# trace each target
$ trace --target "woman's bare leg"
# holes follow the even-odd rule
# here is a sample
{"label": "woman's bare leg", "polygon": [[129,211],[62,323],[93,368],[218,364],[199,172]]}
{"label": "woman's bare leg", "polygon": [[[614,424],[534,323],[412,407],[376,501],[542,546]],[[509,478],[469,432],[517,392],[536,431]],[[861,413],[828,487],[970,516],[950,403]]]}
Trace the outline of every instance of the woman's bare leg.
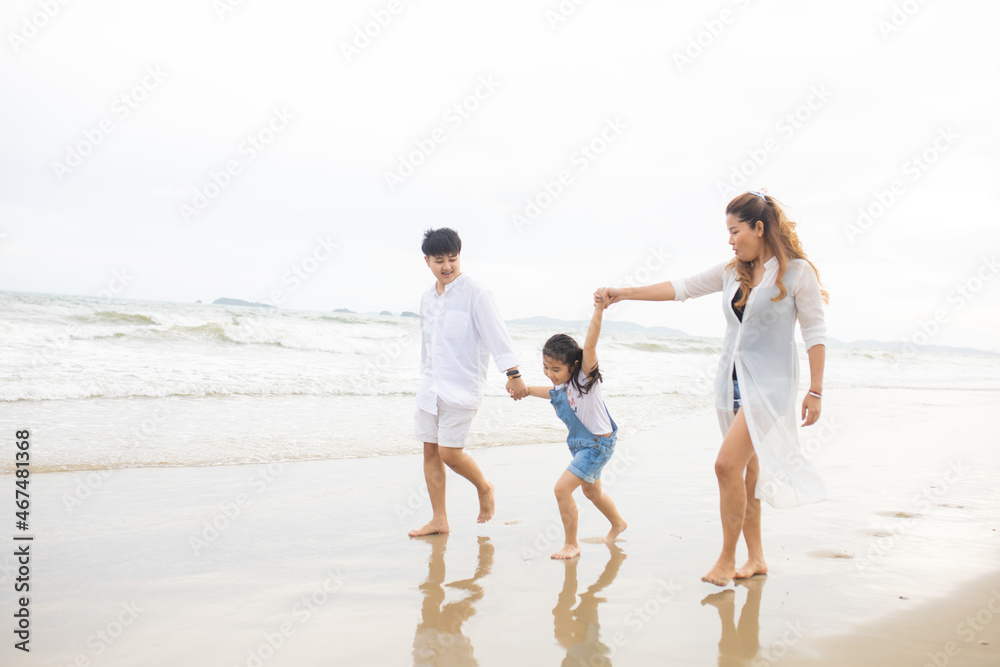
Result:
{"label": "woman's bare leg", "polygon": [[755,575],[767,573],[767,567],[762,549],[761,530],[761,501],[755,497],[755,490],[759,473],[759,461],[755,453],[747,465],[745,484],[747,502],[743,526],[743,536],[748,549],[748,561],[736,571],[734,578],[739,579],[749,578]]}
{"label": "woman's bare leg", "polygon": [[745,484],[744,473],[750,460],[754,455],[754,450],[742,408],[737,413],[720,449],[715,466],[720,492],[720,514],[723,532],[723,547],[717,562],[701,580],[720,586],[724,586],[735,576],[735,550],[743,527],[747,506],[747,496]]}

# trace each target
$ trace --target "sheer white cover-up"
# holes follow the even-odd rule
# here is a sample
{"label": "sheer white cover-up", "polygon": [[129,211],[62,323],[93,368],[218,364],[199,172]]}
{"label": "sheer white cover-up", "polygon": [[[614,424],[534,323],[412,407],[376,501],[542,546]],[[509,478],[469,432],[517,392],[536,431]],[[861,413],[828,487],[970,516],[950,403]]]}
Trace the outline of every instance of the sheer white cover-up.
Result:
{"label": "sheer white cover-up", "polygon": [[678,301],[722,291],[723,311],[727,326],[715,382],[716,408],[723,437],[734,420],[732,375],[734,366],[741,393],[741,404],[760,467],[755,496],[777,508],[785,508],[825,500],[825,487],[818,472],[801,450],[798,437],[800,417],[798,357],[794,336],[795,323],[798,319],[806,348],[825,343],[826,330],[822,297],[816,273],[806,260],[790,260],[782,281],[787,291],[785,299],[771,301],[780,292],[776,284],[778,261],[773,257],[765,263],[763,276],[748,298],[741,323],[733,311],[731,302],[739,287],[737,275],[723,263],[704,272],[672,283]]}

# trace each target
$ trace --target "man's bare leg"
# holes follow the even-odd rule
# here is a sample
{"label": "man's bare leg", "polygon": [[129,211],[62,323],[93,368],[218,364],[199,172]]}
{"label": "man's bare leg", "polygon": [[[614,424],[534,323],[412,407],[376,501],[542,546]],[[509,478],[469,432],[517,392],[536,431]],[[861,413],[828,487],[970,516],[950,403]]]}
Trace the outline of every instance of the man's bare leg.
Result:
{"label": "man's bare leg", "polygon": [[446,472],[439,450],[438,444],[424,442],[424,459],[423,463],[425,480],[433,512],[431,521],[421,528],[409,531],[411,537],[450,532],[446,512]]}
{"label": "man's bare leg", "polygon": [[475,461],[461,448],[442,447],[439,449],[441,459],[444,463],[458,474],[470,481],[476,488],[479,496],[480,510],[477,522],[482,523],[488,522],[493,516],[495,512],[495,496],[494,485],[486,480],[481,470]]}

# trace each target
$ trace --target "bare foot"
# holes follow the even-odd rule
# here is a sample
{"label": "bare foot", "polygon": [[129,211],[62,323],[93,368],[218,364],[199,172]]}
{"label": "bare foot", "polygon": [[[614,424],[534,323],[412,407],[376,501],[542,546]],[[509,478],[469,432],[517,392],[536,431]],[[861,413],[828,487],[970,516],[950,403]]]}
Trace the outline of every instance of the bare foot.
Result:
{"label": "bare foot", "polygon": [[479,491],[480,512],[476,523],[486,523],[493,517],[495,510],[495,486],[491,483],[487,481],[488,490],[484,493]]}
{"label": "bare foot", "polygon": [[728,589],[720,592],[710,594],[701,600],[701,605],[711,605],[722,611],[724,607],[730,610],[734,609],[734,599],[735,593],[733,589]]}
{"label": "bare foot", "polygon": [[555,559],[566,560],[574,558],[580,555],[580,549],[577,543],[572,545],[566,545],[561,549],[553,554],[550,558]]}
{"label": "bare foot", "polygon": [[599,541],[602,543],[609,544],[614,543],[618,535],[625,531],[628,526],[624,519],[620,524],[614,525],[606,536]]}
{"label": "bare foot", "polygon": [[433,520],[421,528],[409,531],[408,535],[411,537],[415,537],[438,534],[444,534],[449,532],[449,526],[446,520],[440,521]]}
{"label": "bare foot", "polygon": [[734,564],[720,560],[713,567],[706,575],[702,577],[702,581],[716,585],[721,587],[726,586],[733,577],[735,573],[735,568]]}
{"label": "bare foot", "polygon": [[747,561],[744,565],[735,572],[734,579],[747,579],[756,575],[766,575],[768,571],[766,562],[762,559],[752,559]]}

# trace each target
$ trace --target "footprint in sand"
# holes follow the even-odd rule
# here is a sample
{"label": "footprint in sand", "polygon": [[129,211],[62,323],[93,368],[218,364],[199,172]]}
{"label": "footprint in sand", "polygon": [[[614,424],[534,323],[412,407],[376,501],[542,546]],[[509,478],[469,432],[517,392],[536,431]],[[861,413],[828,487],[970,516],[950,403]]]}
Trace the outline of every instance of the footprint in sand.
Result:
{"label": "footprint in sand", "polygon": [[821,550],[810,552],[806,555],[817,558],[846,559],[854,559],[853,555],[843,552],[837,552]]}
{"label": "footprint in sand", "polygon": [[875,514],[879,516],[884,516],[894,518],[917,518],[921,516],[920,514],[904,512],[899,512],[885,511],[883,512],[876,512]]}
{"label": "footprint in sand", "polygon": [[862,535],[863,534],[875,537],[891,537],[894,535],[889,531],[885,530],[863,529],[859,531]]}
{"label": "footprint in sand", "polygon": [[[597,537],[585,537],[583,538],[579,538],[580,543],[581,542],[593,544],[605,544],[600,540],[603,538]],[[627,540],[619,538],[614,541],[618,543],[626,542]]]}

